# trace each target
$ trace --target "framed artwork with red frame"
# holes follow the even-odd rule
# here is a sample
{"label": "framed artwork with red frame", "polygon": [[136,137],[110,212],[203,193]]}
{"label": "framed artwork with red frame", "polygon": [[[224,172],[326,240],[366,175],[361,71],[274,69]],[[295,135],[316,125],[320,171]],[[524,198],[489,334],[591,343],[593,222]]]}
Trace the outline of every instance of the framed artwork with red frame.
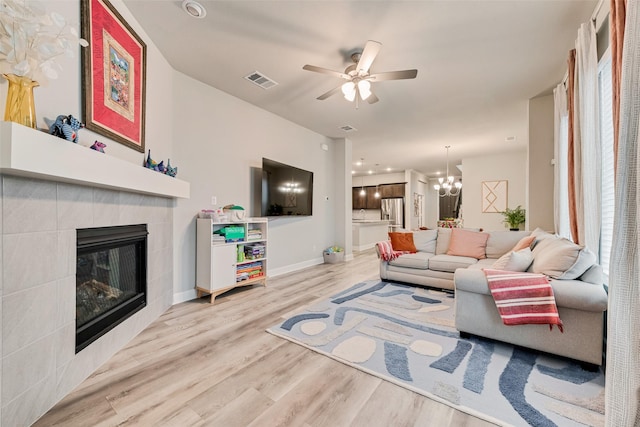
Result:
{"label": "framed artwork with red frame", "polygon": [[89,42],[89,47],[83,50],[83,111],[86,128],[110,138],[133,149],[145,153],[145,143],[146,45],[117,11],[107,0],[81,0],[82,37]]}

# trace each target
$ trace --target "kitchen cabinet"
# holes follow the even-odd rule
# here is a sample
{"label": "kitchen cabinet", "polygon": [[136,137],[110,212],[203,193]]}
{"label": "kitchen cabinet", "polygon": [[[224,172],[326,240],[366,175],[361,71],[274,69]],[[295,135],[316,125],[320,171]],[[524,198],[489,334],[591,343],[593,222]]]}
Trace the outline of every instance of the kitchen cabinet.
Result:
{"label": "kitchen cabinet", "polygon": [[379,185],[380,195],[381,193],[381,198],[400,197],[405,197],[405,183],[395,183],[393,184],[383,184]]}
{"label": "kitchen cabinet", "polygon": [[[356,210],[363,209],[380,209],[381,206],[380,199],[375,197],[376,190],[376,186],[367,186],[363,187],[352,187],[352,209]],[[365,192],[364,196],[360,195],[360,191],[364,188]]]}
{"label": "kitchen cabinet", "polygon": [[380,197],[375,197],[375,192],[380,190],[375,187],[367,187],[365,188],[366,192],[366,209],[380,209],[381,205]]}
{"label": "kitchen cabinet", "polygon": [[352,209],[356,210],[365,209],[366,209],[366,203],[367,199],[366,196],[362,196],[360,195],[361,187],[353,187],[352,190]]}

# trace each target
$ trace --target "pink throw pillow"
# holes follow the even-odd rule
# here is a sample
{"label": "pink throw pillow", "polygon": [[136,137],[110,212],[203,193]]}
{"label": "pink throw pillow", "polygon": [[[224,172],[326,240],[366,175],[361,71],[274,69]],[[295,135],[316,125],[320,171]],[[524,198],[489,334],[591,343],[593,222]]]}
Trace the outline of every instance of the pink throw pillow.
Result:
{"label": "pink throw pillow", "polygon": [[488,233],[478,232],[454,228],[452,232],[447,255],[464,256],[478,259],[482,259],[486,258],[486,246],[489,235]]}
{"label": "pink throw pillow", "polygon": [[536,238],[533,234],[529,236],[523,237],[514,247],[511,251],[516,252],[526,248],[529,248],[535,239]]}

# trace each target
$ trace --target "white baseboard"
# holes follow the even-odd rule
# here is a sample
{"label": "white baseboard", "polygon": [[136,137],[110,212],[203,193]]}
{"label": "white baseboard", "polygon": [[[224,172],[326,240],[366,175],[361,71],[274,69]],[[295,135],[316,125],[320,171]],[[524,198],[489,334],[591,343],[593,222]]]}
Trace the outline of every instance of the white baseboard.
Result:
{"label": "white baseboard", "polygon": [[184,291],[179,293],[174,293],[173,296],[173,305],[188,301],[193,300],[197,298],[197,293],[195,289],[191,289],[193,290]]}
{"label": "white baseboard", "polygon": [[273,277],[296,271],[309,267],[316,265],[323,264],[324,260],[323,256],[318,258],[312,259],[307,261],[282,267],[275,269],[268,269],[268,277]]}
{"label": "white baseboard", "polygon": [[[324,263],[324,257],[320,257],[299,263],[286,266],[275,269],[269,269],[268,273],[268,277],[273,277],[281,275],[300,270],[305,268]],[[173,305],[192,300],[197,298],[197,294],[195,289],[173,294]],[[344,256],[346,261],[350,261],[354,259],[353,254],[348,254]]]}
{"label": "white baseboard", "polygon": [[358,252],[373,248],[375,247],[376,243],[375,241],[374,243],[366,244],[367,245],[355,246],[354,245],[353,250]]}

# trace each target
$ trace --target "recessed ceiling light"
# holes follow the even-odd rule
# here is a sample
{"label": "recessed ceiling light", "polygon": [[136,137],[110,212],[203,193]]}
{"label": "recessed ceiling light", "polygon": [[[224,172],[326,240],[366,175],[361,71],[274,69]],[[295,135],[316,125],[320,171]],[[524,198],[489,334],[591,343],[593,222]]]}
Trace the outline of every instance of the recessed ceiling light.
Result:
{"label": "recessed ceiling light", "polygon": [[353,169],[352,172],[351,170],[352,175],[356,173]]}
{"label": "recessed ceiling light", "polygon": [[388,172],[390,172],[392,169],[393,168],[387,167],[386,170]]}
{"label": "recessed ceiling light", "polygon": [[372,170],[368,170],[368,174],[373,174],[373,171]]}
{"label": "recessed ceiling light", "polygon": [[201,4],[196,1],[192,0],[184,0],[182,3],[182,7],[185,12],[191,16],[200,19],[205,17],[207,13],[206,9]]}

